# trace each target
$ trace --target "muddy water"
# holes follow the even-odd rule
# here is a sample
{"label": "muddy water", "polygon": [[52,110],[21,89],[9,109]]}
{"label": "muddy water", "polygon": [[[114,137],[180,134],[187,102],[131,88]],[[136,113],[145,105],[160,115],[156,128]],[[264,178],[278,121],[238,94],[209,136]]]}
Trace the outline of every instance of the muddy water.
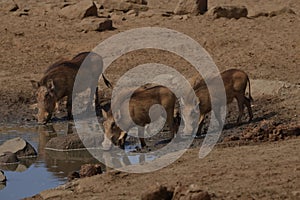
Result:
{"label": "muddy water", "polygon": [[3,170],[7,178],[6,185],[0,185],[0,199],[5,199],[9,200],[18,199],[34,195],[45,189],[52,188],[64,183],[67,181],[67,177],[70,172],[79,170],[81,165],[88,163],[98,163],[98,161],[91,156],[88,151],[84,150],[71,151],[67,152],[61,152],[45,150],[46,143],[53,137],[70,133],[70,124],[63,123],[46,126],[39,126],[25,125],[21,126],[13,125],[9,126],[5,125],[0,127],[0,145],[7,140],[17,137],[21,137],[27,141],[36,149],[38,156],[34,158],[30,158],[22,159],[18,164],[4,165],[0,166],[0,169]]}

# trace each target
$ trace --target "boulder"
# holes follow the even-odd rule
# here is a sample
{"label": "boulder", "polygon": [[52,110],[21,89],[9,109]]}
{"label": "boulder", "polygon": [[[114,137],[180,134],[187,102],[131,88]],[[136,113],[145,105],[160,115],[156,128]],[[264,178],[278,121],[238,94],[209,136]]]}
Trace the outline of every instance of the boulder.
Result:
{"label": "boulder", "polygon": [[82,0],[75,4],[67,6],[63,8],[59,11],[59,16],[62,17],[70,19],[82,19],[86,17],[93,16],[98,16],[98,10],[94,2],[90,0]]}
{"label": "boulder", "polygon": [[150,188],[148,192],[144,193],[141,198],[143,200],[158,200],[156,199],[165,200],[171,200],[173,195],[173,193],[172,189],[167,188],[166,186],[159,185],[152,188]]}
{"label": "boulder", "polygon": [[88,32],[91,31],[100,31],[100,32],[108,30],[112,30],[114,29],[113,25],[112,20],[106,18],[90,17],[82,20],[77,26],[77,30],[80,31]]}
{"label": "boulder", "polygon": [[19,160],[16,155],[15,153],[9,152],[5,152],[1,154],[0,155],[0,164],[16,163],[20,161]]}
{"label": "boulder", "polygon": [[137,4],[146,5],[148,4],[147,0],[125,0],[125,2]]}
{"label": "boulder", "polygon": [[71,172],[69,173],[67,179],[68,177],[68,181],[72,181],[72,180],[80,178],[80,176],[78,172],[76,171]]}
{"label": "boulder", "polygon": [[0,183],[5,183],[7,179],[6,180],[6,176],[5,176],[3,171],[1,169],[0,172]]}
{"label": "boulder", "polygon": [[26,141],[23,139],[19,137],[8,140],[0,146],[0,155],[7,153],[5,152],[10,152],[15,154],[18,158],[22,157],[35,156],[37,155],[37,153],[35,149]]}
{"label": "boulder", "polygon": [[19,6],[13,1],[15,0],[1,0],[0,3],[0,11],[7,12],[13,12],[19,9]]}
{"label": "boulder", "polygon": [[201,190],[201,189],[198,185],[194,184],[192,184],[188,186],[184,186],[180,185],[176,186],[174,192],[172,200],[210,200],[211,198],[208,192]]}
{"label": "boulder", "polygon": [[90,177],[98,174],[102,174],[102,169],[100,164],[84,164],[86,165],[82,165],[79,173],[80,174],[80,178],[86,177]]}
{"label": "boulder", "polygon": [[193,15],[204,14],[207,10],[207,0],[179,0],[179,1],[174,11],[175,14],[180,15],[190,14]]}
{"label": "boulder", "polygon": [[62,150],[77,149],[81,149],[85,148],[81,140],[77,134],[70,134],[66,135],[55,137],[49,140],[47,143],[45,147],[46,149],[57,150]]}
{"label": "boulder", "polygon": [[225,18],[229,19],[233,18],[238,19],[243,17],[247,17],[248,13],[248,11],[246,7],[244,6],[217,6],[215,7],[214,7],[207,12],[207,15],[213,18],[214,19],[221,18]]}
{"label": "boulder", "polygon": [[[127,0],[102,0],[100,4],[104,9],[108,9],[110,12],[117,11],[121,11],[125,13],[129,11],[129,10],[146,11],[148,10],[148,8],[145,4],[139,3],[133,3]],[[135,2],[143,2],[138,0]]]}
{"label": "boulder", "polygon": [[69,150],[90,148],[95,148],[100,147],[103,140],[103,136],[99,135],[100,136],[94,137],[88,136],[84,138],[80,138],[77,134],[69,134],[67,135],[55,137],[49,140],[47,143],[45,148],[47,149],[54,150]]}

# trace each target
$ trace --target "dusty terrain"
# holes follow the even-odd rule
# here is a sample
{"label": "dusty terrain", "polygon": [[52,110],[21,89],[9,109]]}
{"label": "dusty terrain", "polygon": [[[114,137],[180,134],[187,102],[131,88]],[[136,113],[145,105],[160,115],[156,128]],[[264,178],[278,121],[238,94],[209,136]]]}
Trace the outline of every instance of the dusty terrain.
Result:
{"label": "dusty terrain", "polygon": [[[148,0],[149,11],[136,16],[120,13],[113,18],[115,30],[102,32],[89,31],[85,32],[79,31],[76,27],[81,20],[76,18],[72,20],[59,17],[57,13],[65,3],[59,0],[33,1],[17,1],[21,10],[29,10],[26,15],[20,15],[20,11],[12,12],[0,12],[0,35],[0,94],[0,124],[13,123],[21,124],[28,123],[36,123],[33,115],[35,111],[28,108],[35,102],[30,80],[39,80],[47,66],[63,57],[69,58],[83,51],[89,51],[106,38],[123,31],[139,27],[149,26],[164,27],[176,30],[190,36],[202,45],[209,53],[221,71],[231,68],[238,68],[247,72],[252,79],[284,83],[278,89],[262,95],[258,90],[269,86],[263,83],[257,86],[252,90],[254,94],[254,122],[237,127],[232,126],[236,118],[236,105],[231,105],[229,110],[226,129],[224,135],[239,135],[244,131],[256,127],[263,120],[273,120],[277,123],[288,124],[292,122],[299,125],[300,108],[300,84],[299,80],[300,50],[300,4],[298,0],[259,0],[255,1],[237,0],[209,0],[209,8],[218,5],[245,5],[249,12],[248,16],[252,16],[261,12],[269,12],[279,10],[285,7],[291,8],[295,13],[281,13],[272,17],[242,18],[237,20],[221,18],[214,20],[205,15],[193,16],[181,19],[175,16],[161,16],[167,11],[173,11],[177,2],[173,0]],[[179,181],[185,184],[197,183],[210,193],[215,194],[214,199],[295,199],[300,198],[300,164],[299,149],[300,142],[299,138],[275,142],[257,143],[247,146],[217,147],[207,158],[200,160],[197,156],[198,148],[190,150],[179,160],[170,166],[154,173],[136,175],[132,174],[102,175],[84,179],[77,182],[65,192],[58,190],[56,199],[139,199],[141,193],[157,183],[161,184],[172,185]],[[143,63],[156,62],[172,66],[188,78],[194,74],[192,67],[184,60],[172,54],[155,50],[144,50],[131,53],[120,58],[113,63],[106,72],[108,78],[114,83],[129,69]]]}

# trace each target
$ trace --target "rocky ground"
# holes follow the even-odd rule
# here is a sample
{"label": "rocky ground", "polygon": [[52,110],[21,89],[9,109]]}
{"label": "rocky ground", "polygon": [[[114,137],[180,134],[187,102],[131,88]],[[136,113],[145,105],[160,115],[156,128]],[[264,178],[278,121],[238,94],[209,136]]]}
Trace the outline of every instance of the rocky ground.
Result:
{"label": "rocky ground", "polygon": [[[35,111],[29,108],[35,102],[30,80],[39,80],[47,66],[64,57],[69,58],[83,51],[90,51],[102,41],[118,33],[135,28],[149,26],[170,28],[183,33],[194,39],[206,49],[221,71],[231,68],[238,68],[247,72],[252,80],[254,122],[237,127],[232,126],[236,119],[236,104],[230,105],[224,133],[221,138],[225,141],[203,160],[198,159],[197,152],[201,141],[194,144],[195,149],[190,150],[179,160],[168,167],[150,174],[134,174],[114,173],[85,178],[55,190],[43,192],[37,198],[70,199],[94,198],[107,199],[138,199],[151,187],[157,184],[175,187],[178,181],[185,185],[196,184],[211,195],[212,199],[298,199],[300,194],[299,147],[299,139],[294,139],[299,132],[300,98],[299,66],[300,62],[300,20],[299,15],[300,5],[298,0],[259,0],[255,1],[237,0],[209,0],[208,9],[221,5],[247,6],[248,15],[239,19],[216,18],[210,13],[196,16],[189,14],[179,16],[172,14],[178,1],[172,0],[148,0],[148,4],[126,3],[121,5],[115,1],[95,1],[96,10],[89,10],[90,15],[98,14],[100,18],[84,18],[80,10],[68,10],[76,1],[49,0],[43,1],[24,0],[24,1],[15,0],[1,5],[0,44],[0,81],[1,85],[0,110],[0,123],[4,124],[15,123],[19,124],[36,123],[33,115]],[[117,59],[105,72],[113,84],[128,70],[140,64],[154,62],[172,66],[187,78],[192,76],[196,71],[183,59],[173,54],[152,49],[130,52]],[[111,19],[113,28],[103,22]],[[80,8],[89,8],[90,4],[80,6]],[[102,24],[100,29],[98,23]],[[105,29],[111,30],[99,31]]]}

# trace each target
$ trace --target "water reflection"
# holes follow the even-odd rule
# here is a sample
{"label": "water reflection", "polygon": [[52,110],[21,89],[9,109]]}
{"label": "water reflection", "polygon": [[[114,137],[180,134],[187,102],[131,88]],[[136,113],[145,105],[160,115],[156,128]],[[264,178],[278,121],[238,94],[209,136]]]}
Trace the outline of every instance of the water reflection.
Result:
{"label": "water reflection", "polygon": [[42,126],[38,126],[39,141],[38,148],[38,156],[39,160],[45,158],[45,147],[48,141],[52,138],[57,137],[57,135],[58,135],[53,126],[54,125],[40,125]]}
{"label": "water reflection", "polygon": [[[58,136],[53,125],[47,125],[45,126],[40,126],[38,130],[39,134],[39,146],[38,150],[39,154],[39,158],[43,159],[47,168],[49,172],[51,172],[56,176],[60,178],[64,178],[68,176],[68,174],[74,171],[78,171],[81,165],[88,163],[95,164],[100,162],[94,158],[87,150],[81,150],[61,151],[57,151],[53,150],[45,149],[46,145],[50,139]],[[73,126],[74,127],[73,123],[67,123],[67,129],[64,134],[74,134]]]}
{"label": "water reflection", "polygon": [[23,172],[27,170],[32,164],[36,162],[37,158],[23,158],[18,160],[21,160],[17,163],[9,164],[1,164],[0,167],[1,170],[8,171]]}

